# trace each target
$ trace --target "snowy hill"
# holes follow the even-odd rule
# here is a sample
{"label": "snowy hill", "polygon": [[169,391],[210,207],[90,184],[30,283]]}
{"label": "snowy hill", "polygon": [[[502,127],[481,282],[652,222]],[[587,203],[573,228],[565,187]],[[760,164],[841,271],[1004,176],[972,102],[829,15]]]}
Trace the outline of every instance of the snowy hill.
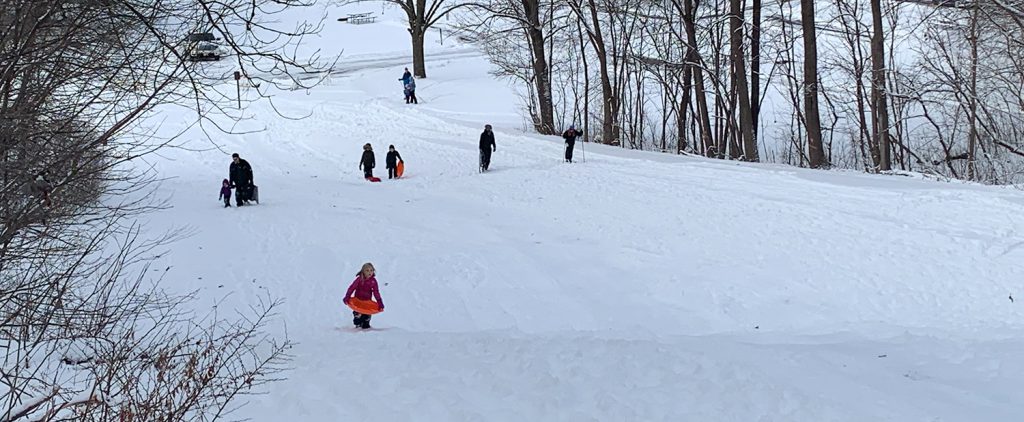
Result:
{"label": "snowy hill", "polygon": [[[293,371],[237,414],[258,421],[625,420],[762,421],[1015,421],[1024,409],[1023,304],[1009,299],[1024,294],[1020,263],[1024,255],[1024,195],[1014,190],[904,178],[734,163],[585,145],[586,163],[562,164],[560,138],[524,134],[514,89],[488,75],[489,64],[469,46],[430,41],[427,79],[418,82],[419,105],[404,105],[398,81],[410,50],[398,10],[388,9],[379,23],[355,26],[332,21],[336,14],[366,11],[331,7],[324,35],[308,47],[343,53],[339,73],[317,89],[275,93],[274,108],[299,119],[282,119],[266,101],[246,110],[245,135],[215,135],[216,150],[194,129],[186,132],[195,151],[170,150],[155,164],[173,208],[153,214],[145,227],[154,234],[184,225],[192,230],[154,268],[169,268],[167,288],[200,291],[204,305],[241,308],[267,295],[286,299],[272,333],[295,340]],[[387,311],[373,318],[374,331],[355,331],[341,298],[361,263],[375,263]],[[214,197],[234,151],[253,164],[262,199],[258,206],[224,209]],[[381,176],[387,145],[394,144],[407,163],[406,179],[367,184],[357,167],[363,143],[373,144]],[[477,174],[477,138],[485,122],[494,125],[498,143],[491,173]],[[167,134],[187,129],[188,122],[170,110],[153,118]]]}

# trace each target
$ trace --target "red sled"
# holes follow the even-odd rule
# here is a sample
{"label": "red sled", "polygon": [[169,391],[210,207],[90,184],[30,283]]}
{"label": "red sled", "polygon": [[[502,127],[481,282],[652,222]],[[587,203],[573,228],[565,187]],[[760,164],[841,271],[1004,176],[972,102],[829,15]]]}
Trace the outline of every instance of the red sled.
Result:
{"label": "red sled", "polygon": [[369,177],[365,180],[372,182],[381,182],[381,179],[378,177]]}

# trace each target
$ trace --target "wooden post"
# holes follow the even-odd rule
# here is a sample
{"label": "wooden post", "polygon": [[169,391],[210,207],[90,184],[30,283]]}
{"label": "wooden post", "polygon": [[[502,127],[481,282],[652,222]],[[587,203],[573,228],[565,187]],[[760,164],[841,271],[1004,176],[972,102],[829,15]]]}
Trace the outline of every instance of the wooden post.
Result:
{"label": "wooden post", "polygon": [[438,27],[440,39],[440,43],[443,47],[443,29],[439,27],[439,29]]}
{"label": "wooden post", "polygon": [[241,101],[240,84],[241,74],[239,71],[235,71],[234,74],[234,78],[236,82],[236,90],[237,94],[238,108],[240,109],[242,108]]}

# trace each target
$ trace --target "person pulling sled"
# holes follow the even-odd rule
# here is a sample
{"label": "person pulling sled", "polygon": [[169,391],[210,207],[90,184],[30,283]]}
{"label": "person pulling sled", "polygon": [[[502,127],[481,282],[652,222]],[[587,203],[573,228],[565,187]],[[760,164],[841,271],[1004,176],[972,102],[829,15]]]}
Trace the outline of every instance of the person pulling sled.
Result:
{"label": "person pulling sled", "polygon": [[364,173],[364,178],[369,181],[374,180],[373,171],[375,164],[375,156],[370,143],[366,143],[363,147],[363,152],[359,166]]}
{"label": "person pulling sled", "polygon": [[236,206],[240,207],[254,201],[258,203],[257,189],[253,182],[253,171],[251,165],[245,160],[240,158],[237,152],[232,155],[232,162],[229,168],[229,179],[231,183],[231,187],[235,188]]}

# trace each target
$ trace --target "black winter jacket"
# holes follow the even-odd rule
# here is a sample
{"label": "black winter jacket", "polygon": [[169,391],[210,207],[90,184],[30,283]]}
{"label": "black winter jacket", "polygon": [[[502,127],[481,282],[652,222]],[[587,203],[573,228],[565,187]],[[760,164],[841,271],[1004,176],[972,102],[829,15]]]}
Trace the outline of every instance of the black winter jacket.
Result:
{"label": "black winter jacket", "polygon": [[360,163],[360,169],[368,168],[372,169],[375,168],[375,158],[374,154],[372,150],[364,150]]}
{"label": "black winter jacket", "polygon": [[253,171],[249,163],[243,159],[239,159],[238,163],[232,162],[229,167],[229,179],[232,184],[236,186],[248,186],[253,184]]}
{"label": "black winter jacket", "polygon": [[400,155],[397,151],[389,151],[386,156],[386,167],[390,169],[390,168],[394,168],[397,166],[397,162],[402,159]]}
{"label": "black winter jacket", "polygon": [[562,136],[565,140],[565,143],[569,145],[574,145],[576,139],[580,134],[579,132],[573,129],[571,129],[564,132]]}
{"label": "black winter jacket", "polygon": [[480,135],[479,148],[482,151],[489,150],[496,151],[496,145],[494,136],[493,131],[486,130]]}

